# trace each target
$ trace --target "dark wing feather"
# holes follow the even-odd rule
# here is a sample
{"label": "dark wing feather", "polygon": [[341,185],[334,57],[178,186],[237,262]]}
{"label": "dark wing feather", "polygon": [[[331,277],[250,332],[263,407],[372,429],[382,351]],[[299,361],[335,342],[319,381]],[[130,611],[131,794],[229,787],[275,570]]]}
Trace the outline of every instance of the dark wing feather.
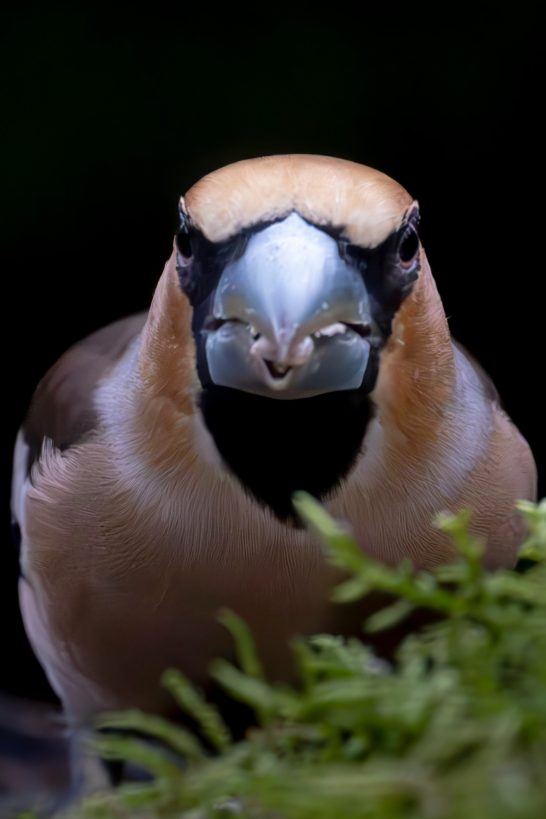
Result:
{"label": "dark wing feather", "polygon": [[64,450],[76,443],[95,428],[97,421],[93,398],[94,390],[99,382],[122,356],[129,344],[141,330],[146,319],[146,313],[141,313],[118,321],[101,329],[69,348],[51,368],[40,382],[35,392],[22,429],[25,441],[29,448],[28,470],[39,455],[44,438],[50,438],[57,449]]}

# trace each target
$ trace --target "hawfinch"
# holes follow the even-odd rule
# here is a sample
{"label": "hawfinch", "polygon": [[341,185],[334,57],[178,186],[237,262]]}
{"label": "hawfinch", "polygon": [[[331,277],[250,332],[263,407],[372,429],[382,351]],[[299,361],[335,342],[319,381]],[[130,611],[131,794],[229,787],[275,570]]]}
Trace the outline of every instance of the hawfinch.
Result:
{"label": "hawfinch", "polygon": [[380,172],[352,162],[320,156],[287,155],[241,161],[204,176],[180,201],[180,228],[148,312],[108,325],[69,349],[40,382],[16,444],[12,511],[21,531],[20,599],[26,630],[72,725],[87,725],[98,712],[132,706],[167,714],[171,699],[159,684],[162,672],[172,665],[203,686],[211,658],[232,656],[232,639],[216,617],[220,609],[231,608],[249,623],[268,674],[276,680],[290,677],[289,639],[296,634],[357,630],[363,613],[330,603],[330,591],[338,576],[325,559],[319,542],[295,520],[291,498],[297,489],[319,497],[333,516],[348,522],[365,553],[390,565],[406,559],[423,569],[451,560],[454,546],[432,523],[439,510],[473,509],[473,530],[487,542],[484,560],[489,567],[513,565],[523,533],[515,501],[535,498],[536,472],[530,448],[500,406],[495,389],[477,363],[450,336],[447,320],[418,235],[419,206],[397,182]]}

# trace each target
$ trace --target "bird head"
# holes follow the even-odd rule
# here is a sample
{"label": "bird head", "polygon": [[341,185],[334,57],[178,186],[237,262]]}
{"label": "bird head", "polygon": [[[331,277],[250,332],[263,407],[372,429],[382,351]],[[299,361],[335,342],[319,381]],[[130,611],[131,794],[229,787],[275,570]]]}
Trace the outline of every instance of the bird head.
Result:
{"label": "bird head", "polygon": [[176,238],[176,259],[180,285],[192,304],[199,379],[205,388],[211,384],[278,400],[292,400],[363,388],[372,391],[377,375],[379,353],[391,333],[392,318],[412,288],[420,269],[420,245],[417,232],[418,207],[404,189],[384,174],[352,162],[312,156],[279,156],[250,160],[232,164],[201,179],[180,202],[180,229]]}

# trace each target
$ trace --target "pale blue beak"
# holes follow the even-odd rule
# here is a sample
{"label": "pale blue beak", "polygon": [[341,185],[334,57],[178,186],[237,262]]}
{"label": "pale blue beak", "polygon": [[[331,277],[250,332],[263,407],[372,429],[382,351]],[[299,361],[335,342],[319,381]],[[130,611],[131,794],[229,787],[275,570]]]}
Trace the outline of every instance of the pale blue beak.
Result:
{"label": "pale blue beak", "polygon": [[371,332],[372,322],[368,294],[359,270],[341,257],[337,240],[293,213],[286,218],[254,234],[241,257],[226,266],[219,281],[213,305],[213,330],[208,330],[205,349],[211,378],[218,385],[279,399],[298,399],[335,391],[358,389],[362,385],[371,347],[366,337]]}

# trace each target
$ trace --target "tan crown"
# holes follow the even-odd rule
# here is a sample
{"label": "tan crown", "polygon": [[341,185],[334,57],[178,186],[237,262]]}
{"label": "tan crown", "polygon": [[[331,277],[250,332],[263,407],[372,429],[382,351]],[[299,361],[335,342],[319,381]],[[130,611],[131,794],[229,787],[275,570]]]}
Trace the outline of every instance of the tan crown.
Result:
{"label": "tan crown", "polygon": [[360,246],[370,248],[376,247],[394,230],[400,226],[412,199],[405,189],[388,176],[369,167],[345,160],[323,156],[296,154],[263,157],[241,161],[224,167],[205,176],[191,188],[181,202],[193,222],[209,240],[216,242],[225,240],[242,229],[263,221],[278,219],[294,210],[312,223],[340,228],[348,240]]}

